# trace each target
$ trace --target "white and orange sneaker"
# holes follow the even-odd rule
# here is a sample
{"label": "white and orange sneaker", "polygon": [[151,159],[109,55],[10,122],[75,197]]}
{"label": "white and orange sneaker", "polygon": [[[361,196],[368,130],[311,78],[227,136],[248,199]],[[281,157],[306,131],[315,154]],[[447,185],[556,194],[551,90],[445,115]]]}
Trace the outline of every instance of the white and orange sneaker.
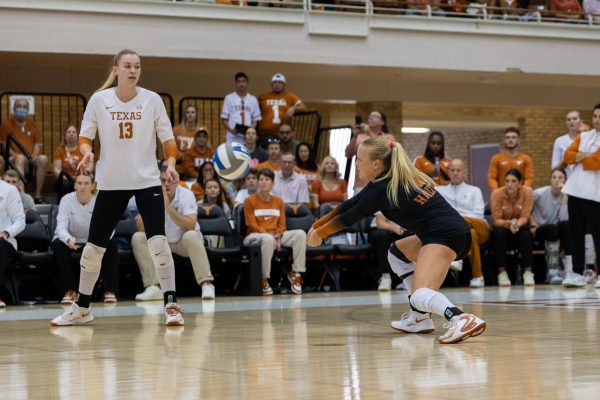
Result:
{"label": "white and orange sneaker", "polygon": [[166,317],[165,325],[170,326],[184,326],[184,320],[182,316],[182,311],[177,303],[167,303],[164,308],[165,317]]}
{"label": "white and orange sneaker", "polygon": [[262,291],[263,295],[268,296],[272,295],[273,293],[273,291],[269,284],[268,280],[267,279],[263,279],[262,284]]}
{"label": "white and orange sneaker", "polygon": [[73,290],[68,290],[65,294],[61,301],[61,305],[72,305],[78,293]]}
{"label": "white and orange sneaker", "polygon": [[391,327],[396,330],[407,333],[429,333],[434,331],[435,327],[431,318],[431,314],[424,314],[413,312],[412,310],[404,313],[399,321],[391,321]]}
{"label": "white and orange sneaker", "polygon": [[439,342],[443,344],[449,344],[456,343],[481,334],[486,330],[486,322],[471,314],[464,313],[453,317],[448,323],[447,323],[442,326],[448,329],[445,334],[444,334],[438,338]]}
{"label": "white and orange sneaker", "polygon": [[289,279],[291,289],[294,294],[301,294],[302,292],[302,286],[303,282],[302,278],[300,274],[294,271],[290,271],[288,275],[288,281]]}
{"label": "white and orange sneaker", "polygon": [[81,325],[90,322],[94,319],[91,313],[91,307],[87,308],[79,307],[76,303],[72,303],[70,307],[60,315],[52,320],[51,320],[50,324],[53,326]]}

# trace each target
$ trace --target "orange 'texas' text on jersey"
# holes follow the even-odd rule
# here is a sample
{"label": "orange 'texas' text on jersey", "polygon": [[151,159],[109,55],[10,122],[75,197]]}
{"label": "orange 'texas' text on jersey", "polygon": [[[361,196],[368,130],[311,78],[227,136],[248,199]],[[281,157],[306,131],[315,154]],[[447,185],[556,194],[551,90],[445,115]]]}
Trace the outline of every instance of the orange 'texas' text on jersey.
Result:
{"label": "orange 'texas' text on jersey", "polygon": [[262,118],[259,128],[259,132],[262,136],[266,134],[275,135],[278,133],[279,126],[285,121],[285,116],[288,109],[298,103],[300,99],[297,95],[291,92],[284,91],[284,92],[277,94],[271,92],[260,95],[258,99]]}
{"label": "orange 'texas' text on jersey", "polygon": [[142,113],[143,112],[140,111],[136,112],[110,112],[112,120],[115,121],[130,121],[141,120],[142,118]]}
{"label": "orange 'texas' text on jersey", "polygon": [[427,185],[423,185],[419,187],[423,190],[412,199],[412,200],[417,203],[421,205],[424,205],[427,201],[433,197],[436,192],[436,190],[432,187]]}
{"label": "orange 'texas' text on jersey", "polygon": [[247,233],[261,233],[284,234],[286,225],[284,203],[281,198],[272,195],[268,202],[263,200],[255,194],[248,197],[244,202],[244,213],[246,224],[248,229]]}

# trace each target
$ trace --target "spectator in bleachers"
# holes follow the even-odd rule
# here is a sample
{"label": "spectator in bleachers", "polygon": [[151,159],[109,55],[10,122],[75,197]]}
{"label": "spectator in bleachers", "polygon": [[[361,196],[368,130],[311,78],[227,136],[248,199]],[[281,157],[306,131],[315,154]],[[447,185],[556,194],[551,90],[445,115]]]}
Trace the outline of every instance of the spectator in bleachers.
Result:
{"label": "spectator in bleachers", "polygon": [[[197,204],[191,191],[169,180],[166,168],[162,168],[160,177],[163,191],[165,210],[165,234],[173,253],[190,259],[196,280],[202,289],[202,299],[215,299],[215,290],[212,283],[214,279],[211,273],[208,257],[204,246],[204,242],[197,219]],[[144,291],[136,296],[135,300],[163,300],[163,295],[158,286],[159,284],[150,254],[141,216],[137,214],[136,221],[139,231],[134,234],[132,238],[133,252],[143,280]]]}
{"label": "spectator in bleachers", "polygon": [[515,0],[496,0],[496,5],[494,5],[500,9],[492,11],[492,13],[498,14],[500,19],[507,20],[518,20],[522,10],[521,10],[519,2]]}
{"label": "spectator in bleachers", "polygon": [[[57,178],[55,185],[55,190],[57,194],[57,202],[59,203],[62,196],[74,190],[74,182],[77,175],[77,166],[83,157],[79,149],[78,142],[78,135],[77,128],[73,125],[69,125],[65,130],[61,144],[55,149],[53,161],[54,173]],[[87,172],[90,173],[93,171],[93,161]]]}
{"label": "spectator in bleachers", "polygon": [[248,128],[245,133],[245,137],[244,144],[246,148],[250,151],[251,159],[251,164],[253,168],[257,167],[261,163],[267,161],[268,155],[266,151],[262,147],[257,144],[258,136],[255,128]]}
{"label": "spectator in bleachers", "polygon": [[584,12],[588,15],[591,15],[597,24],[600,20],[600,0],[583,0],[583,8]]}
{"label": "spectator in bleachers", "polygon": [[549,0],[548,10],[552,12],[552,17],[569,20],[578,20],[582,18],[584,11],[579,1],[580,0]]}
{"label": "spectator in bleachers", "polygon": [[205,127],[201,127],[196,133],[194,139],[194,146],[185,152],[182,157],[182,162],[185,178],[194,178],[198,177],[199,171],[199,167],[206,162],[212,162],[213,156],[213,150],[208,145],[208,138],[209,134],[207,129]]}
{"label": "spectator in bleachers", "polygon": [[259,126],[260,143],[262,147],[267,147],[266,139],[270,136],[277,136],[279,127],[282,123],[288,123],[292,118],[296,111],[304,110],[306,107],[300,98],[293,92],[286,91],[286,79],[284,75],[280,73],[276,73],[272,78],[271,82],[272,92],[264,93],[258,97],[262,119]]}
{"label": "spectator in bleachers", "polygon": [[[484,209],[485,207],[481,189],[475,186],[470,185],[465,182],[466,171],[463,161],[459,159],[455,159],[450,162],[448,172],[450,181],[448,185],[442,186],[438,186],[436,189],[457,212],[462,216],[469,226],[472,240],[469,252],[469,259],[472,271],[472,278],[470,281],[470,287],[483,287],[484,283],[480,250],[480,246],[488,241],[490,236],[490,228],[484,217]],[[451,267],[457,270],[462,270],[462,260],[452,262]]]}
{"label": "spectator in bleachers", "polygon": [[27,118],[29,110],[29,103],[27,99],[23,98],[15,100],[13,108],[13,116],[0,126],[0,137],[2,142],[6,142],[8,136],[12,136],[22,145],[24,149],[31,157],[33,165],[29,165],[28,160],[18,147],[13,143],[10,148],[10,160],[22,177],[26,177],[26,173],[31,168],[35,169],[36,182],[34,199],[36,203],[43,203],[47,202],[42,198],[42,191],[47,172],[48,161],[48,157],[42,153],[43,139],[40,131],[35,121]]}
{"label": "spectator in bleachers", "polygon": [[[65,294],[61,301],[62,305],[69,305],[73,303],[76,297],[79,280],[74,273],[74,268],[79,274],[80,266],[79,262],[72,262],[71,255],[78,252],[79,258],[88,239],[89,230],[92,214],[96,201],[93,177],[86,173],[78,173],[75,182],[75,191],[64,195],[60,202],[56,223],[56,227],[51,245],[58,274],[61,289]],[[114,237],[109,240],[101,265],[101,271],[104,290],[104,303],[117,303],[116,294],[118,290],[118,251],[116,239]]]}
{"label": "spectator in bleachers", "polygon": [[564,153],[576,137],[580,132],[580,128],[583,123],[579,111],[573,110],[568,113],[566,117],[566,124],[568,129],[567,133],[556,138],[554,142],[551,163],[551,169],[564,168],[568,178],[572,170],[571,166],[566,166],[562,164]]}
{"label": "spectator in bleachers", "polygon": [[[563,286],[583,286],[585,281],[582,275],[585,263],[585,239],[586,229],[590,230],[592,235],[597,258],[600,253],[600,103],[593,108],[593,130],[580,133],[565,152],[564,163],[568,165],[573,165],[573,170],[563,189],[563,193],[568,194],[568,209],[573,268],[573,274],[567,276],[563,282]],[[600,282],[596,282],[596,287],[600,287]],[[598,258],[595,265],[598,266]]]}
{"label": "spectator in bleachers", "polygon": [[504,150],[496,154],[491,158],[488,173],[488,183],[491,192],[503,186],[505,182],[505,178],[508,171],[512,169],[517,169],[524,178],[523,186],[531,187],[534,177],[533,163],[531,157],[524,153],[519,152],[520,132],[518,128],[514,127],[510,127],[505,130],[504,137]]}
{"label": "spectator in bleachers", "polygon": [[257,124],[261,119],[261,115],[258,101],[256,97],[248,93],[248,76],[243,72],[239,72],[235,75],[235,79],[236,90],[225,97],[221,113],[221,121],[222,125],[226,131],[226,143],[236,142],[244,144],[245,134],[248,128],[256,128]]}
{"label": "spectator in bleachers", "polygon": [[305,142],[300,142],[296,148],[295,156],[296,158],[296,167],[298,172],[304,175],[307,180],[308,185],[310,190],[312,184],[317,178],[318,173],[319,169],[319,165],[315,162],[313,153],[312,148],[309,144]]}
{"label": "spectator in bleachers", "polygon": [[266,169],[261,169],[258,174],[258,192],[248,197],[244,202],[244,214],[247,227],[247,235],[242,242],[247,246],[256,245],[261,246],[262,282],[263,295],[272,295],[273,291],[269,284],[271,269],[271,261],[275,250],[279,250],[283,246],[288,246],[292,248],[293,258],[292,270],[288,274],[292,292],[296,294],[302,294],[302,279],[300,274],[306,271],[305,261],[306,257],[306,233],[302,230],[286,230],[286,217],[284,203],[281,198],[271,195],[275,177],[273,171]]}
{"label": "spectator in bleachers", "polygon": [[[395,142],[395,138],[388,130],[386,117],[384,113],[380,111],[372,111],[369,115],[367,124],[362,123],[354,127],[350,141],[345,150],[345,154],[347,158],[351,158],[355,156],[359,145],[370,137],[380,137],[390,142]],[[361,180],[355,170],[354,183],[353,189],[355,195],[366,186],[368,182],[364,180]]]}
{"label": "spectator in bleachers", "polygon": [[495,11],[488,8],[492,7],[496,7],[496,0],[477,0],[468,2],[468,6],[464,12],[470,17],[477,18],[483,18],[483,10],[487,8],[488,9],[487,13],[492,15]]}
{"label": "spectator in bleachers", "polygon": [[[25,214],[21,200],[19,195],[17,189],[8,183],[0,181],[0,276],[0,286],[3,286],[5,282],[5,275],[11,266],[13,261],[17,255],[17,244],[15,236],[24,230],[25,226]],[[0,307],[4,307],[7,305],[0,299]]]}
{"label": "spectator in bleachers", "polygon": [[24,192],[24,186],[19,175],[17,171],[10,169],[5,172],[3,176],[3,180],[8,183],[16,187],[20,195],[22,204],[24,208],[24,212],[34,208],[35,203],[33,198],[28,194]]}
{"label": "spectator in bleachers", "polygon": [[268,160],[263,162],[256,167],[259,171],[262,169],[267,168],[275,172],[281,170],[281,153],[279,140],[275,137],[271,137],[267,139],[268,146],[267,148]]}
{"label": "spectator in bleachers", "polygon": [[282,123],[279,128],[278,136],[280,143],[280,148],[282,153],[288,152],[296,155],[296,150],[299,143],[298,141],[294,139],[294,130],[291,124],[287,123]]}
{"label": "spectator in bleachers", "polygon": [[229,220],[232,218],[231,211],[224,193],[223,193],[220,182],[215,179],[210,179],[205,182],[205,194],[201,204],[218,205],[223,211]]}
{"label": "spectator in bleachers", "polygon": [[173,132],[177,145],[179,153],[179,158],[181,158],[185,152],[194,146],[194,140],[197,133],[202,127],[201,127],[198,114],[197,106],[193,104],[188,104],[185,108],[185,113],[180,123],[173,128]]}
{"label": "spectator in bleachers", "polygon": [[503,286],[510,286],[511,282],[506,271],[507,264],[506,259],[506,251],[516,245],[521,255],[521,264],[523,271],[523,283],[527,286],[535,286],[534,275],[532,271],[532,240],[528,225],[533,203],[533,196],[531,187],[523,186],[523,178],[521,172],[517,169],[511,169],[506,173],[504,186],[493,191],[491,198],[491,206],[493,221],[493,227],[492,234],[494,246],[496,263],[499,272],[498,277],[498,285]]}
{"label": "spectator in bleachers", "polygon": [[434,131],[429,134],[424,155],[417,157],[414,161],[414,166],[429,176],[439,185],[445,185],[449,180],[448,168],[451,160],[445,155],[445,150],[444,135],[440,132]]}
{"label": "spectator in bleachers", "polygon": [[433,16],[445,16],[446,12],[440,7],[441,0],[407,0],[405,15],[427,15],[427,5],[431,8]]}
{"label": "spectator in bleachers", "polygon": [[330,156],[326,156],[323,160],[318,175],[318,179],[312,182],[311,191],[311,195],[312,203],[315,208],[319,208],[320,204],[334,202],[342,202],[348,199],[347,188],[347,182],[340,177],[339,165],[336,159]]}
{"label": "spectator in bleachers", "polygon": [[234,203],[234,210],[239,205],[243,204],[246,198],[253,194],[257,193],[258,187],[258,179],[257,181],[258,170],[252,167],[248,172],[244,178],[244,187],[238,191]]}
{"label": "spectator in bleachers", "polygon": [[200,172],[195,183],[190,187],[195,196],[197,202],[201,202],[205,195],[205,184],[209,179],[213,179],[219,182],[223,191],[226,197],[229,201],[233,201],[228,199],[235,199],[235,194],[231,186],[227,183],[220,180],[211,161],[206,161],[200,166],[199,170]]}
{"label": "spectator in bleachers", "polygon": [[532,235],[536,241],[544,242],[547,267],[547,282],[553,284],[561,283],[563,279],[559,272],[559,250],[563,248],[565,256],[563,262],[566,271],[572,272],[571,253],[568,218],[567,195],[561,192],[567,178],[565,171],[557,167],[551,173],[551,185],[533,190],[533,209],[530,221]]}
{"label": "spectator in bleachers", "polygon": [[309,201],[308,185],[305,176],[295,171],[295,156],[291,153],[283,153],[281,156],[281,170],[275,172],[274,186],[272,193],[275,196],[282,198],[285,203],[303,203],[308,205]]}

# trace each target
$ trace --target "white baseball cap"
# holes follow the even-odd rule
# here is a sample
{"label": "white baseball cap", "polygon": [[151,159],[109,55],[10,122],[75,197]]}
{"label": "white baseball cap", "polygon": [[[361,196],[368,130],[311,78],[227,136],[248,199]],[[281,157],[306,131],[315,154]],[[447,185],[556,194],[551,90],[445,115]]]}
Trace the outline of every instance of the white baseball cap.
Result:
{"label": "white baseball cap", "polygon": [[281,82],[286,83],[286,80],[284,75],[280,73],[275,73],[277,74],[273,75],[271,82],[279,81]]}

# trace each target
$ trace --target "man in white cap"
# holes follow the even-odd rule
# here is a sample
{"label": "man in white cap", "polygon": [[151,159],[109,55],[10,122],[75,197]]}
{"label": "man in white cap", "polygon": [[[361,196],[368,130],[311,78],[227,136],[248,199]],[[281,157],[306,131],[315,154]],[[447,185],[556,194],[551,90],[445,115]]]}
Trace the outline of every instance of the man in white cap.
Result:
{"label": "man in white cap", "polygon": [[303,110],[307,108],[298,96],[294,93],[286,91],[286,80],[284,75],[280,73],[276,73],[271,80],[272,91],[261,95],[258,97],[262,119],[259,126],[259,134],[260,142],[263,147],[266,145],[266,139],[270,136],[277,136],[281,123],[288,123],[296,111]]}

